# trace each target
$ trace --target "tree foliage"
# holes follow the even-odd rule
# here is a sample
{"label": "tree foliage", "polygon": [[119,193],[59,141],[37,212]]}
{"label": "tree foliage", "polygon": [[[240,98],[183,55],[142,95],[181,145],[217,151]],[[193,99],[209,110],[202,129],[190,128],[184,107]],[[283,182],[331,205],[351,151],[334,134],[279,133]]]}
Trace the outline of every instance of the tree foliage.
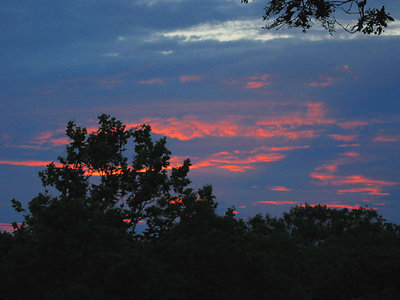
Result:
{"label": "tree foliage", "polygon": [[[45,191],[30,201],[26,210],[16,199],[11,202],[17,211],[26,213],[22,225],[14,224],[14,234],[0,233],[0,294],[2,299],[399,299],[400,291],[396,276],[400,269],[400,227],[384,220],[376,211],[367,209],[347,210],[336,210],[321,206],[296,206],[279,218],[257,215],[246,221],[236,217],[232,207],[222,216],[216,214],[217,204],[210,185],[195,191],[189,187],[190,181],[187,177],[191,161],[186,160],[181,167],[171,168],[165,137],[153,142],[149,126],[144,125],[128,130],[120,121],[103,114],[99,119],[99,129],[89,134],[86,129],[69,121],[66,132],[71,141],[66,147],[65,155],[39,173]],[[130,148],[134,150],[131,158],[127,157]]]}
{"label": "tree foliage", "polygon": [[[386,10],[384,5],[381,7],[370,7],[367,0],[271,0],[267,0],[263,17],[264,21],[268,21],[265,27],[267,29],[287,27],[301,28],[305,32],[313,26],[314,21],[318,22],[332,34],[337,26],[342,28],[349,33],[361,32],[364,34],[381,34],[388,25],[389,22],[395,21]],[[340,18],[341,17],[345,18],[349,16],[356,21],[353,25],[344,25]],[[242,3],[248,3],[248,0],[241,0]]]}

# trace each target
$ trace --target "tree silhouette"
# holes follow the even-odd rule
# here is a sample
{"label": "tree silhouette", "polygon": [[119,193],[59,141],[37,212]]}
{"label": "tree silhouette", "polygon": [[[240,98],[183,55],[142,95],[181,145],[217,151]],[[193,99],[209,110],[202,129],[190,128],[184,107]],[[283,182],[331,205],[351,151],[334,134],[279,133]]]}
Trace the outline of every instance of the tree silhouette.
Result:
{"label": "tree silhouette", "polygon": [[[385,221],[376,211],[368,209],[344,210],[329,209],[325,206],[296,206],[279,218],[257,215],[246,221],[236,217],[232,207],[222,216],[216,214],[217,204],[210,185],[195,191],[190,188],[187,176],[191,164],[188,159],[180,167],[171,167],[165,138],[153,142],[149,126],[144,125],[128,130],[120,121],[103,114],[99,119],[99,129],[89,134],[86,130],[69,121],[66,132],[71,141],[66,147],[65,155],[39,173],[45,191],[30,201],[25,211],[20,202],[12,200],[13,208],[26,214],[21,225],[14,224],[14,234],[0,232],[0,294],[2,299],[399,299],[400,293],[397,277],[400,267],[400,226]],[[128,153],[133,148],[133,157],[129,158]]]}
{"label": "tree silhouette", "polygon": [[[267,29],[287,27],[300,27],[305,32],[312,27],[314,21],[320,22],[322,26],[332,34],[334,32],[337,25],[350,33],[361,32],[365,34],[381,34],[388,25],[389,22],[393,22],[395,20],[386,12],[384,4],[381,8],[377,7],[368,7],[368,0],[274,0],[267,0],[265,11],[263,18],[268,23],[264,26]],[[352,25],[343,25],[341,20],[340,18],[346,19],[346,15],[357,21]],[[242,3],[248,3],[250,0],[241,0]]]}

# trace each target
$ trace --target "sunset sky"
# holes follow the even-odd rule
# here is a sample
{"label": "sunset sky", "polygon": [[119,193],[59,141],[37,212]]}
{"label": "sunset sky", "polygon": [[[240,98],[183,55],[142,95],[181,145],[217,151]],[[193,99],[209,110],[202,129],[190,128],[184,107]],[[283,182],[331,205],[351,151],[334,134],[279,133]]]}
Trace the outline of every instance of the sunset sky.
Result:
{"label": "sunset sky", "polygon": [[[142,123],[150,124],[156,137],[166,136],[174,164],[191,157],[193,165],[190,175],[195,187],[212,184],[219,203],[219,213],[234,204],[239,217],[246,218],[259,212],[277,216],[297,204],[325,204],[331,207],[354,207],[367,205],[378,210],[388,221],[400,222],[400,23],[395,23],[381,36],[350,35],[338,30],[332,37],[318,26],[306,33],[296,30],[267,31],[261,28],[264,2],[260,0],[244,5],[238,0],[141,0],[17,1],[5,0],[0,7],[1,62],[0,77],[0,227],[12,221],[22,221],[22,216],[12,211],[10,200],[14,197],[26,205],[36,194],[43,191],[37,173],[49,162],[62,155],[67,141],[64,132],[67,121],[74,119],[78,124],[92,128],[96,126],[98,114],[107,113],[131,126]],[[393,1],[382,1],[395,19],[400,18],[400,4]]]}

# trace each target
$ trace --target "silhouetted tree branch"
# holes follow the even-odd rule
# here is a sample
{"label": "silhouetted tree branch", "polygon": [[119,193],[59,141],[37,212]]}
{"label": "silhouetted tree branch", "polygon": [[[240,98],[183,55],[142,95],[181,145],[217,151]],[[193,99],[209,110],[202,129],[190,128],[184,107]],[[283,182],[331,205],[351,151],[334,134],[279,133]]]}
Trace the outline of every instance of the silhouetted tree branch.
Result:
{"label": "silhouetted tree branch", "polygon": [[[365,34],[379,34],[383,33],[389,22],[395,21],[386,10],[384,5],[381,7],[368,7],[368,0],[268,0],[265,8],[265,12],[263,19],[267,22],[264,28],[268,29],[288,27],[301,28],[305,32],[312,27],[315,21],[319,22],[328,32],[332,34],[338,26],[342,28],[349,33],[361,32]],[[348,15],[355,21],[352,25],[348,24],[344,25],[339,17]],[[250,0],[241,0],[242,3],[248,3]]]}

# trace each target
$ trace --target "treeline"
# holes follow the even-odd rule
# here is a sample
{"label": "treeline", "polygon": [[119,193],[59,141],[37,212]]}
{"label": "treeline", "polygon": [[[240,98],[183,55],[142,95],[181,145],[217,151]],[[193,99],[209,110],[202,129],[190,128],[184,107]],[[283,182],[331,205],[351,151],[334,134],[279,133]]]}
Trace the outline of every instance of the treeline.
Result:
{"label": "treeline", "polygon": [[[376,211],[368,209],[346,210],[330,209],[324,206],[297,206],[279,218],[257,215],[246,221],[236,217],[233,209],[228,209],[224,216],[216,215],[216,204],[210,185],[196,191],[189,187],[190,182],[187,178],[190,162],[186,160],[181,167],[173,168],[169,166],[169,152],[165,146],[165,139],[152,142],[148,125],[128,130],[122,123],[104,114],[99,119],[99,131],[90,134],[73,122],[68,123],[66,132],[71,141],[67,147],[65,157],[59,157],[60,165],[50,164],[40,175],[45,189],[24,208],[18,201],[13,200],[14,209],[24,214],[24,222],[20,225],[15,224],[15,233],[0,233],[0,299],[400,299],[398,276],[400,269],[400,227],[384,220]],[[125,154],[131,138],[134,143],[134,156],[129,161]]]}

